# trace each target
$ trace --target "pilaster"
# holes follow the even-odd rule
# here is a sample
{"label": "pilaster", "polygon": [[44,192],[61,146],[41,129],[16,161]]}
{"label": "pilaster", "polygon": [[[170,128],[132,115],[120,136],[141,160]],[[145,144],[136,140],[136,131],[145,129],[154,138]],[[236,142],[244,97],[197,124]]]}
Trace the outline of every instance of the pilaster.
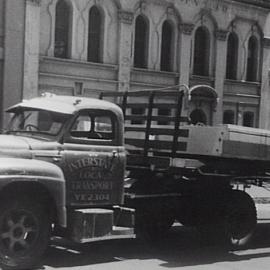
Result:
{"label": "pilaster", "polygon": [[185,96],[183,100],[182,113],[183,116],[188,116],[189,112],[188,106],[186,105],[188,101],[188,90],[190,74],[190,65],[191,51],[192,47],[191,45],[192,37],[192,33],[194,28],[194,24],[185,23],[183,23],[179,25],[179,30],[181,34],[181,43],[179,44],[180,58],[179,62],[180,64],[179,70],[180,74],[179,79],[179,85],[181,85],[180,89],[184,89],[185,93]]}
{"label": "pilaster", "polygon": [[128,11],[120,10],[118,14],[119,26],[120,31],[119,48],[119,60],[118,58],[119,64],[118,78],[119,84],[119,91],[128,91],[130,87],[130,83],[131,63],[131,47],[133,27],[133,21],[134,15],[133,13]]}
{"label": "pilaster", "polygon": [[224,84],[226,69],[227,46],[227,44],[226,40],[228,32],[225,30],[221,29],[216,31],[215,35],[216,39],[216,58],[215,79],[215,89],[218,95],[218,100],[217,104],[216,109],[213,113],[213,125],[221,124],[223,120],[223,100]]}
{"label": "pilaster", "polygon": [[260,108],[259,119],[259,128],[268,129],[270,129],[270,109],[269,105],[270,101],[270,72],[269,74],[270,66],[270,37],[264,37],[263,40],[263,50],[262,63],[261,92]]}
{"label": "pilaster", "polygon": [[1,105],[1,127],[5,126],[7,119],[7,114],[4,113],[5,109],[14,104],[22,100],[22,90],[23,72],[24,58],[22,53],[22,49],[24,46],[24,29],[25,7],[25,1],[10,0],[5,2],[5,14],[16,14],[16,16],[4,16],[4,36],[5,34],[4,42],[3,59],[4,57],[3,66],[3,81],[1,95],[0,99]]}
{"label": "pilaster", "polygon": [[179,49],[180,51],[180,59],[179,64],[180,62],[180,67],[179,72],[180,70],[180,75],[179,84],[182,84],[189,85],[190,67],[191,48],[192,32],[194,28],[194,24],[185,23],[183,23],[179,25],[179,29],[181,34],[181,44]]}
{"label": "pilaster", "polygon": [[27,0],[25,3],[26,7],[25,8],[25,29],[24,52],[24,57],[23,80],[23,97],[25,99],[34,97],[38,95],[38,85],[39,63],[39,51],[40,29],[40,0]]}

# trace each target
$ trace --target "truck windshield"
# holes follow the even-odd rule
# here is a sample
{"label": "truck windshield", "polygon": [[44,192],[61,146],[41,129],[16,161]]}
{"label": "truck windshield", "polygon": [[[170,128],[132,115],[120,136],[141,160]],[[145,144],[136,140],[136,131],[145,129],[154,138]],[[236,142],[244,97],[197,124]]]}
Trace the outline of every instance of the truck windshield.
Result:
{"label": "truck windshield", "polygon": [[10,122],[8,126],[8,132],[20,132],[34,134],[57,135],[61,130],[69,115],[67,115],[60,113],[50,111],[31,109],[19,110],[15,113]]}

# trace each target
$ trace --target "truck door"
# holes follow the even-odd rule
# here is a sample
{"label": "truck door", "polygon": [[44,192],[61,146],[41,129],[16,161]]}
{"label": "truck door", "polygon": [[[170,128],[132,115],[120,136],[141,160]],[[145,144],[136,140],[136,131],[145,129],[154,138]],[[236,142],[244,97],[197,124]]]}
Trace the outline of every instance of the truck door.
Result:
{"label": "truck door", "polygon": [[125,151],[119,136],[121,131],[117,117],[112,112],[104,110],[82,110],[75,116],[70,128],[64,139],[63,150],[64,159],[63,170],[66,178],[67,196],[67,201],[68,205],[77,206],[87,206],[121,204],[123,197],[123,185],[125,162]]}

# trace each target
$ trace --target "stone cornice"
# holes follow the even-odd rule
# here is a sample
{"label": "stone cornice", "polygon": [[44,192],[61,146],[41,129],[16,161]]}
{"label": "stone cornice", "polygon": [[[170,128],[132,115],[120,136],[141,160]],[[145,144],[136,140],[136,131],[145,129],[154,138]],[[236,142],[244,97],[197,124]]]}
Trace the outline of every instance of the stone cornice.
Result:
{"label": "stone cornice", "polygon": [[133,13],[128,11],[120,10],[118,13],[118,18],[120,22],[128,24],[132,24],[134,18],[134,14]]}
{"label": "stone cornice", "polygon": [[179,28],[182,33],[186,35],[191,35],[192,32],[194,28],[194,24],[188,23],[183,23],[179,25]]}

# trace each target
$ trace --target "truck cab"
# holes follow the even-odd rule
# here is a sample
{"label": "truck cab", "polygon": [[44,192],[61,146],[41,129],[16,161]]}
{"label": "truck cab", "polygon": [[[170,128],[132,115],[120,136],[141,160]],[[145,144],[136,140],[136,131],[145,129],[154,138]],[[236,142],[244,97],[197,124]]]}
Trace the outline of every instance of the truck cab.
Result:
{"label": "truck cab", "polygon": [[[121,110],[118,106],[106,101],[88,98],[48,95],[21,102],[6,111],[11,114],[11,119],[5,132],[0,135],[0,169],[1,173],[0,188],[1,207],[0,212],[0,250],[1,263],[5,267],[16,268],[20,265],[31,266],[34,258],[40,257],[46,247],[53,226],[54,230],[63,229],[79,242],[86,238],[93,238],[111,235],[113,223],[114,207],[123,204],[123,188],[126,159],[123,135],[123,115]],[[85,235],[80,227],[87,215],[90,226],[101,221],[106,221],[101,227],[93,228]]]}
{"label": "truck cab", "polygon": [[124,168],[125,162],[125,153],[123,143],[123,118],[120,108],[108,102],[93,99],[54,96],[39,98],[24,102],[12,107],[7,111],[13,114],[4,138],[11,137],[17,141],[24,142],[26,147],[25,151],[28,155],[28,158],[46,161],[54,164],[60,167],[63,172],[66,183],[67,206],[79,207],[83,206],[120,204],[122,201]]}

